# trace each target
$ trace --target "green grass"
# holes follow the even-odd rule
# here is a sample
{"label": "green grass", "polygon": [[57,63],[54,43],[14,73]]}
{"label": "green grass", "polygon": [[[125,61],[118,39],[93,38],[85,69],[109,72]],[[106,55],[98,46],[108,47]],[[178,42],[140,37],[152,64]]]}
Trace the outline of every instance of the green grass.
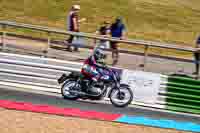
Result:
{"label": "green grass", "polygon": [[[86,22],[82,23],[81,27],[81,31],[86,32],[94,32],[103,20],[108,20],[112,21],[117,16],[123,16],[126,25],[128,30],[128,36],[129,38],[159,41],[164,42],[170,42],[177,43],[181,45],[185,45],[194,46],[196,38],[200,31],[200,0],[33,0],[0,0],[0,20],[8,20],[39,25],[55,27],[66,29],[66,15],[70,9],[71,5],[77,3],[81,5],[81,11],[80,15],[87,18]],[[20,30],[19,33],[27,33],[27,30]]]}

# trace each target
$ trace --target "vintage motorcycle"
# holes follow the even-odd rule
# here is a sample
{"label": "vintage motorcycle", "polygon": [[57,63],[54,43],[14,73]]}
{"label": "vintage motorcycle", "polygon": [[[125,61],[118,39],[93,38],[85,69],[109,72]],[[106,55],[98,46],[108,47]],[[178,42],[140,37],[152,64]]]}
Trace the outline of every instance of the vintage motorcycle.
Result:
{"label": "vintage motorcycle", "polygon": [[117,107],[124,107],[131,103],[131,102],[133,98],[133,94],[130,88],[127,84],[120,84],[120,75],[116,72],[118,71],[113,70],[110,68],[103,68],[101,72],[102,76],[98,82],[94,82],[90,79],[84,76],[79,72],[72,72],[68,75],[64,74],[58,79],[58,84],[62,84],[61,91],[62,95],[65,99],[74,100],[81,99],[100,100],[105,97],[108,97],[113,105]]}

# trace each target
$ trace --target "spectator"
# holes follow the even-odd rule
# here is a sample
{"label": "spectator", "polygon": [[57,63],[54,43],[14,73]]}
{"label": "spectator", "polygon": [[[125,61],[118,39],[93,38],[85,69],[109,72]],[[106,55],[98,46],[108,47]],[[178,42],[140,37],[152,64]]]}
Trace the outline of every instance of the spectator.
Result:
{"label": "spectator", "polygon": [[[85,19],[83,19],[79,20],[79,16],[77,15],[79,15],[80,5],[73,5],[68,15],[68,19],[67,17],[68,23],[68,31],[79,32],[79,24],[81,21],[85,21]],[[72,35],[69,36],[71,37],[67,38],[69,39],[64,42],[67,43],[68,43],[67,50],[71,52],[72,52],[72,49],[70,45],[72,42],[74,38],[74,36]],[[76,45],[74,48],[74,51],[78,51],[78,47]]]}
{"label": "spectator", "polygon": [[[104,21],[100,28],[99,27],[98,31],[95,32],[99,35],[101,35],[107,37],[109,37],[110,29],[110,25],[108,24],[111,24],[107,21]],[[95,45],[97,43],[97,46],[95,47],[105,48],[109,48],[109,41],[105,40],[99,40],[98,44],[97,42],[95,39]]]}
{"label": "spectator", "polygon": [[[122,18],[121,17],[117,17],[115,21],[111,26],[110,29],[112,38],[113,37],[114,37],[118,38],[123,39],[125,35],[125,26],[122,21]],[[112,51],[113,65],[117,64],[119,56],[118,47],[117,42],[115,41],[111,41],[110,44]]]}
{"label": "spectator", "polygon": [[[200,53],[199,52],[195,52],[194,55],[196,67],[196,71],[192,74],[198,75],[199,74],[199,70],[200,58]],[[196,44],[196,48],[200,48],[200,35],[197,39]]]}

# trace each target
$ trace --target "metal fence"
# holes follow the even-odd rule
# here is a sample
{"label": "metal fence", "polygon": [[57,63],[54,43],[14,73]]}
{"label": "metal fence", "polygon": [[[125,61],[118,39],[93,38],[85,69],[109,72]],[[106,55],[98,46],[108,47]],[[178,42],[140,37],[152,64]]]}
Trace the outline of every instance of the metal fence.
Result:
{"label": "metal fence", "polygon": [[[172,44],[155,42],[151,41],[138,40],[134,39],[129,39],[121,40],[117,38],[115,38],[99,36],[93,34],[78,32],[80,33],[74,32],[72,32],[59,29],[41,26],[35,25],[26,24],[13,22],[7,21],[0,21],[0,24],[2,28],[2,34],[1,38],[2,42],[2,49],[4,49],[6,47],[5,38],[7,34],[7,32],[6,28],[9,27],[21,28],[30,29],[35,31],[39,31],[46,32],[48,37],[47,38],[47,42],[48,46],[46,50],[47,53],[48,51],[52,40],[51,35],[51,33],[63,35],[71,35],[83,37],[93,39],[105,40],[112,41],[116,41],[121,43],[125,43],[129,45],[140,45],[145,47],[143,55],[144,55],[144,70],[145,68],[148,56],[150,56],[158,58],[163,58],[172,60],[190,62],[195,62],[191,60],[177,58],[173,57],[161,56],[159,55],[149,54],[149,48],[153,48],[158,47],[156,48],[172,49],[180,51],[184,51],[193,53],[194,52],[198,52],[199,50],[199,49],[191,47],[185,47]],[[131,51],[122,50],[124,52],[131,53]],[[140,54],[141,56],[141,53],[133,52],[132,53],[135,54]]]}

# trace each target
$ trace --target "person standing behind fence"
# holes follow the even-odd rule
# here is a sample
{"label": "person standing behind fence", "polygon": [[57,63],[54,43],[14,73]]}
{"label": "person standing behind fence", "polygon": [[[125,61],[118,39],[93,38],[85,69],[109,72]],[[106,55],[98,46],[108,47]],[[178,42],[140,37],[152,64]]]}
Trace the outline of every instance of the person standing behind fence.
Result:
{"label": "person standing behind fence", "polygon": [[[84,18],[80,20],[79,19],[79,15],[80,5],[73,5],[67,17],[68,27],[68,31],[77,32],[79,32],[79,23],[86,20],[85,18]],[[74,38],[73,34],[72,36],[71,34],[70,37],[64,42],[68,44],[67,49],[68,51],[72,52],[72,50],[71,46],[70,46]],[[74,51],[78,51],[78,47],[76,46],[74,46]]]}
{"label": "person standing behind fence", "polygon": [[[111,24],[107,21],[104,21],[100,28],[96,31],[96,34],[101,35],[107,37],[109,37],[110,29],[110,25],[108,24]],[[98,40],[98,42],[97,42],[96,38],[95,41],[96,47],[101,48],[108,49],[109,47],[109,41],[105,40]]]}
{"label": "person standing behind fence", "polygon": [[[195,67],[196,71],[192,74],[198,75],[199,74],[199,70],[200,58],[200,53],[199,52],[195,52],[194,54],[196,69]],[[196,48],[200,48],[200,35],[197,39],[196,44]]]}
{"label": "person standing behind fence", "polygon": [[[123,39],[125,35],[125,26],[122,21],[122,18],[121,17],[117,17],[115,21],[111,26],[110,28],[111,36],[114,37],[118,38]],[[113,65],[117,64],[119,56],[118,47],[118,45],[116,41],[111,41],[110,44],[112,51],[113,64],[111,65]]]}

